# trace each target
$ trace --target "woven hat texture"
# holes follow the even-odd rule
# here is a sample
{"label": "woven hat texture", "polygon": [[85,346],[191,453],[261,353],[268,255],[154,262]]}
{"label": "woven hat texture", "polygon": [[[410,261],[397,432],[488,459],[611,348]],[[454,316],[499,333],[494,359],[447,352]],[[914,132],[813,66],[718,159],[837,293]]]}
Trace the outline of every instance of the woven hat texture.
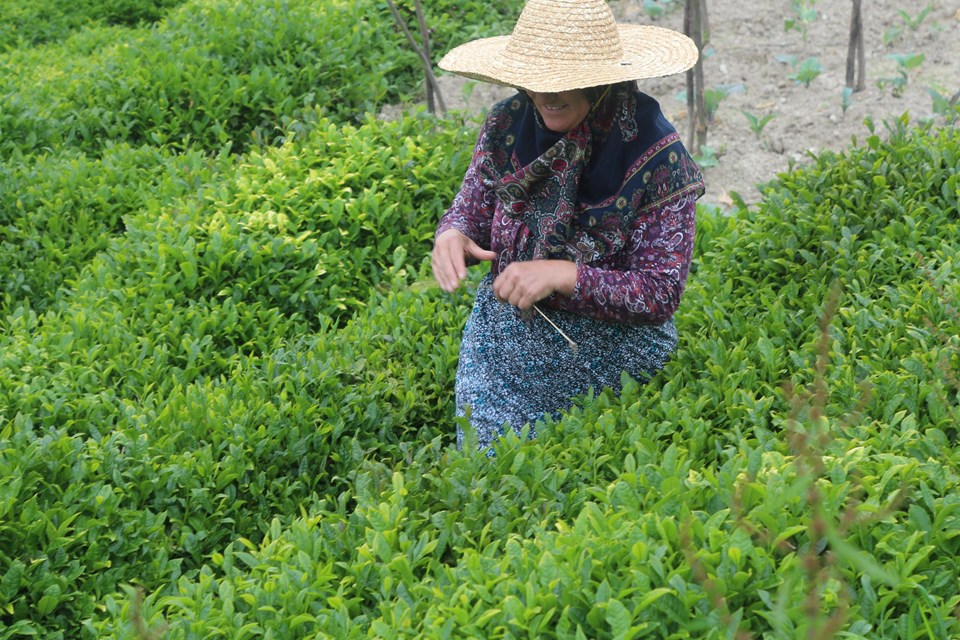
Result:
{"label": "woven hat texture", "polygon": [[685,71],[697,63],[698,51],[692,40],[679,32],[655,26],[618,23],[604,0],[528,0],[511,35],[480,39],[460,45],[447,53],[438,64],[441,69],[474,79],[540,92],[559,92],[627,81],[666,76]]}

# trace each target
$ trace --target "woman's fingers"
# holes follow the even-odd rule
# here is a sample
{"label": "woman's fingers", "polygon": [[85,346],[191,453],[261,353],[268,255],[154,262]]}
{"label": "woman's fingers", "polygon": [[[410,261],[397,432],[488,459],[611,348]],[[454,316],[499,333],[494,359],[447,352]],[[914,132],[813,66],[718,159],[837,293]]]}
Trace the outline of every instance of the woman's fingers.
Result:
{"label": "woman's fingers", "polygon": [[482,261],[488,261],[496,257],[496,253],[483,249],[463,233],[454,229],[450,229],[439,235],[436,239],[431,263],[435,279],[444,291],[453,292],[467,275],[466,262],[467,257]]}
{"label": "woman's fingers", "polygon": [[458,246],[449,243],[435,247],[432,263],[435,279],[444,291],[451,292],[456,289],[462,277],[458,274],[465,272],[465,264],[462,250],[458,250]]}
{"label": "woman's fingers", "polygon": [[550,294],[553,290],[548,278],[541,264],[537,262],[517,262],[510,265],[500,274],[494,283],[494,293],[498,299],[524,310],[528,309],[540,299]]}
{"label": "woman's fingers", "polygon": [[563,260],[536,260],[527,262],[513,262],[494,281],[494,293],[498,299],[524,310],[531,308],[538,301],[556,292],[569,296],[576,282],[577,268],[575,263]]}
{"label": "woman's fingers", "polygon": [[467,246],[467,251],[470,256],[480,261],[491,261],[497,257],[497,254],[493,251],[483,249],[471,240],[469,240],[469,244]]}

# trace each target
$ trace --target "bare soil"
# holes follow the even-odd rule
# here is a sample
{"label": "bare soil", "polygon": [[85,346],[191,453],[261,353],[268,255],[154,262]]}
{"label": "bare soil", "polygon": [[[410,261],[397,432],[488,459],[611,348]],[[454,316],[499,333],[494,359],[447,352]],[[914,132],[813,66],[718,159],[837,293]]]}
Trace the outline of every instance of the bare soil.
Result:
{"label": "bare soil", "polygon": [[[882,131],[882,122],[909,112],[912,121],[933,118],[942,125],[946,119],[935,112],[930,87],[949,99],[960,90],[960,0],[867,0],[863,2],[864,49],[866,56],[865,89],[843,100],[852,5],[849,0],[819,0],[813,4],[817,18],[803,24],[805,31],[784,28],[787,20],[798,17],[789,0],[707,0],[710,32],[704,63],[705,87],[728,90],[709,125],[707,143],[717,163],[703,168],[708,190],[701,202],[727,209],[734,191],[750,204],[761,200],[760,186],[795,164],[810,161],[810,153],[847,148],[854,139],[862,141],[870,134],[864,120],[871,117]],[[448,108],[483,111],[513,90],[444,74],[439,77]],[[659,100],[665,113],[688,141],[690,128],[685,99],[686,79],[682,75],[641,82],[641,89]],[[619,21],[653,24],[683,30],[682,7],[654,19],[644,11],[642,0],[616,0],[610,4]],[[793,55],[798,62],[816,56],[823,71],[807,85],[788,77],[796,71],[782,57]],[[924,63],[908,72],[906,85],[898,91],[891,80],[901,77],[896,55],[924,54]],[[754,131],[746,113],[758,118],[773,116],[759,132]]]}

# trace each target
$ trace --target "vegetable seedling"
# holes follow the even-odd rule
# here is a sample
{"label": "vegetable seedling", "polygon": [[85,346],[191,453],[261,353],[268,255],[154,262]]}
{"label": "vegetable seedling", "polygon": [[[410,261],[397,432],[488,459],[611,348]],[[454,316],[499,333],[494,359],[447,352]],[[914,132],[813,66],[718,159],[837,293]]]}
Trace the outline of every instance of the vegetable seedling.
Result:
{"label": "vegetable seedling", "polygon": [[908,83],[910,71],[917,68],[923,64],[925,60],[925,54],[891,54],[887,56],[897,62],[897,76],[892,78],[881,78],[877,83],[878,88],[891,87],[892,93],[895,97],[902,97],[905,88]]}
{"label": "vegetable seedling", "polygon": [[662,17],[669,12],[677,8],[678,4],[675,0],[644,0],[643,4],[644,12],[652,19],[656,19]]}
{"label": "vegetable seedling", "polygon": [[947,124],[952,124],[960,118],[960,90],[951,97],[941,94],[935,87],[929,87],[928,92],[933,102],[933,110],[935,114],[942,116]]}
{"label": "vegetable seedling", "polygon": [[851,105],[853,104],[852,96],[855,90],[851,87],[844,87],[842,91],[841,98],[841,105],[844,116]]}
{"label": "vegetable seedling", "polygon": [[741,111],[748,120],[750,128],[758,139],[766,125],[774,118],[776,114],[771,113],[761,117],[759,117],[745,110]]}
{"label": "vegetable seedling", "polygon": [[795,72],[787,76],[798,84],[804,84],[805,87],[809,87],[810,83],[821,74],[823,69],[818,57],[809,57],[798,63],[796,56],[790,55],[782,55],[777,57],[777,60],[790,66]]}
{"label": "vegetable seedling", "polygon": [[816,0],[792,0],[791,7],[794,13],[794,17],[789,18],[784,21],[784,31],[787,32],[793,30],[799,31],[805,43],[807,39],[808,26],[816,20],[817,12],[813,5]]}
{"label": "vegetable seedling", "polygon": [[922,24],[934,7],[932,4],[928,4],[916,17],[911,17],[905,10],[899,10],[898,13],[906,26],[912,31],[916,31]]}

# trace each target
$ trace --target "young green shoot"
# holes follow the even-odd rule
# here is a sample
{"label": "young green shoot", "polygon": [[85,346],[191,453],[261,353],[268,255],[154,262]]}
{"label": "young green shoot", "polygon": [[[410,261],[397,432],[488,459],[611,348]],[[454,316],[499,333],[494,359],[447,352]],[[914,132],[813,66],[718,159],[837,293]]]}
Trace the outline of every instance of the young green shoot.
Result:
{"label": "young green shoot", "polygon": [[711,147],[703,145],[698,153],[693,156],[697,164],[702,168],[714,167],[719,165],[719,155],[722,155],[722,151],[719,153]]}
{"label": "young green shoot", "polygon": [[813,6],[817,0],[791,0],[791,8],[794,13],[794,17],[789,18],[784,21],[784,32],[795,30],[800,32],[805,43],[807,40],[808,27],[817,19],[817,11]]}
{"label": "young green shoot", "polygon": [[844,87],[841,94],[841,105],[844,116],[851,105],[852,106],[853,102],[852,98],[854,91],[853,87]]}
{"label": "young green shoot", "polygon": [[922,24],[934,7],[932,3],[930,3],[914,17],[911,17],[905,10],[899,10],[898,13],[903,21],[904,25],[908,27],[912,31],[916,31]]}
{"label": "young green shoot", "polygon": [[772,113],[759,117],[745,110],[741,111],[748,121],[750,128],[759,140],[763,130],[770,121],[774,118],[776,114]]}
{"label": "young green shoot", "polygon": [[887,57],[897,62],[897,76],[890,78],[882,78],[877,82],[877,86],[882,89],[886,87],[890,87],[893,95],[896,97],[902,97],[906,86],[909,80],[909,73],[923,64],[925,60],[925,54],[891,54]]}
{"label": "young green shoot", "polygon": [[928,87],[928,92],[933,102],[933,110],[936,115],[942,116],[947,124],[952,124],[960,119],[960,90],[951,97],[941,93],[935,87]]}
{"label": "young green shoot", "polygon": [[675,0],[643,0],[643,7],[644,11],[650,18],[655,20],[662,17],[668,13],[676,9],[681,4]]}
{"label": "young green shoot", "polygon": [[802,84],[807,88],[813,80],[821,74],[823,69],[818,57],[809,57],[798,63],[797,56],[785,54],[777,57],[777,60],[790,66],[795,71],[787,76],[798,84]]}
{"label": "young green shoot", "polygon": [[704,100],[707,117],[709,123],[713,121],[720,104],[725,98],[734,93],[742,93],[746,90],[743,84],[735,84],[731,85],[718,85],[713,88],[704,90]]}

